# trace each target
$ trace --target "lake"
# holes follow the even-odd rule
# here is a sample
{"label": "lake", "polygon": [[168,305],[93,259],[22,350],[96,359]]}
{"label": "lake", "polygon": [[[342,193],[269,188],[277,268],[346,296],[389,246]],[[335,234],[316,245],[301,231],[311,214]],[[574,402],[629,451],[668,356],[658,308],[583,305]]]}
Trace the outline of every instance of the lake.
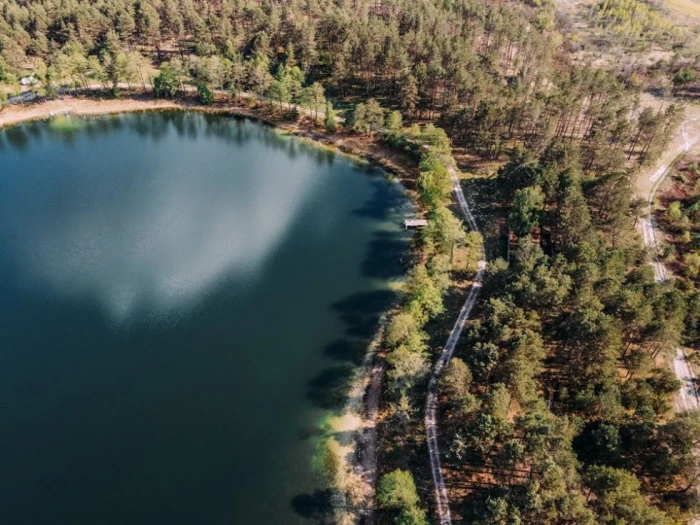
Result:
{"label": "lake", "polygon": [[378,315],[394,300],[392,282],[401,278],[410,237],[399,224],[411,208],[398,185],[378,170],[360,167],[347,157],[288,138],[265,126],[242,119],[181,111],[26,124],[0,131],[0,507],[0,523],[16,525],[102,525],[207,524],[276,525],[312,523],[323,502],[321,484],[312,464],[325,416],[343,406],[346,384],[377,328]]}

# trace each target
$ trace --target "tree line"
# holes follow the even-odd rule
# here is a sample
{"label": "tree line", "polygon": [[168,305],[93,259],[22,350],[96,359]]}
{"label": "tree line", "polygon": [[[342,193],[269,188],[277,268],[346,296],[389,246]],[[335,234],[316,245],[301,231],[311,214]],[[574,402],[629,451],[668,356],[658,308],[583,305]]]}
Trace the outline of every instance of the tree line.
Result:
{"label": "tree line", "polygon": [[164,73],[172,83],[158,92],[173,96],[187,84],[209,89],[226,89],[235,94],[244,89],[280,100],[298,101],[302,87],[325,87],[327,97],[344,106],[373,97],[386,107],[401,111],[406,119],[437,119],[450,135],[455,146],[465,146],[493,159],[518,145],[537,151],[554,139],[584,140],[587,165],[620,166],[627,155],[643,163],[654,157],[664,142],[671,115],[644,115],[639,106],[636,89],[619,73],[566,63],[563,42],[554,25],[554,6],[548,2],[522,2],[490,3],[479,0],[452,0],[438,7],[428,0],[284,0],[224,0],[217,2],[182,0],[33,0],[29,2],[2,0],[0,4],[0,81],[11,94],[21,76],[34,74],[49,92],[62,85],[83,86],[95,82],[116,89],[122,83],[145,87]]}
{"label": "tree line", "polygon": [[700,433],[700,418],[690,412],[674,415],[671,400],[681,385],[669,368],[655,368],[660,355],[674,356],[676,347],[696,331],[684,329],[697,325],[697,305],[671,282],[657,285],[643,249],[632,229],[640,207],[633,199],[629,173],[584,170],[584,146],[555,140],[538,156],[527,150],[514,150],[494,181],[494,189],[507,206],[506,218],[511,230],[509,260],[497,259],[489,265],[484,302],[442,383],[450,445],[448,456],[451,466],[462,473],[472,490],[463,503],[469,523],[622,523],[671,524],[697,510],[700,466],[694,452]]}

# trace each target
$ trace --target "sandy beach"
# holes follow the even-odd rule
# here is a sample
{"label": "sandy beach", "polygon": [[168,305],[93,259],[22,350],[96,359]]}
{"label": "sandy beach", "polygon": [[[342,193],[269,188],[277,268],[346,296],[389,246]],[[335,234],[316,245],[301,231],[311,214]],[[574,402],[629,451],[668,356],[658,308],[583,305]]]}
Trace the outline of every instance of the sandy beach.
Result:
{"label": "sandy beach", "polygon": [[129,98],[117,99],[98,99],[66,96],[63,98],[43,101],[36,103],[19,104],[8,106],[0,111],[0,128],[27,121],[46,119],[52,114],[68,112],[83,116],[154,110],[190,107],[189,105],[177,101]]}

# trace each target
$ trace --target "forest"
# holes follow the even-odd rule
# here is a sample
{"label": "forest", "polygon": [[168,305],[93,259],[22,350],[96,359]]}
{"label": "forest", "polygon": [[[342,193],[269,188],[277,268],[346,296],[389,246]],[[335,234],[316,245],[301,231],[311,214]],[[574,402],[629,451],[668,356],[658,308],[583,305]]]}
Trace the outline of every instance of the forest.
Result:
{"label": "forest", "polygon": [[[700,466],[694,452],[700,444],[700,419],[692,413],[674,413],[672,398],[680,385],[669,368],[657,365],[678,346],[698,340],[700,297],[694,288],[680,287],[673,281],[657,284],[634,225],[644,211],[632,188],[636,171],[659,158],[684,116],[683,108],[672,95],[690,95],[699,64],[666,64],[659,69],[675,90],[655,106],[642,104],[643,84],[616,65],[601,67],[573,60],[567,34],[561,31],[554,4],[547,0],[217,0],[0,0],[0,90],[5,98],[19,92],[21,78],[35,78],[42,95],[97,85],[119,97],[125,85],[151,89],[156,97],[173,98],[195,88],[202,103],[212,102],[214,92],[253,93],[287,104],[302,104],[323,115],[344,114],[353,132],[416,158],[415,190],[430,225],[416,238],[416,261],[404,285],[404,301],[391,313],[382,346],[388,369],[382,396],[380,478],[375,495],[381,524],[422,525],[434,521],[432,482],[428,470],[422,413],[429,368],[445,342],[445,323],[453,322],[457,280],[467,281],[485,244],[490,262],[478,306],[440,385],[440,432],[455,521],[477,524],[609,524],[672,525],[697,512]],[[489,172],[463,180],[463,186],[496,228],[487,228],[485,236],[466,231],[453,212],[451,171],[456,151]],[[663,31],[665,26],[648,8],[610,0],[600,4],[591,15],[604,26],[632,22],[638,32]],[[325,118],[325,128],[334,131],[336,120]],[[454,262],[455,248],[462,251],[461,265]]]}

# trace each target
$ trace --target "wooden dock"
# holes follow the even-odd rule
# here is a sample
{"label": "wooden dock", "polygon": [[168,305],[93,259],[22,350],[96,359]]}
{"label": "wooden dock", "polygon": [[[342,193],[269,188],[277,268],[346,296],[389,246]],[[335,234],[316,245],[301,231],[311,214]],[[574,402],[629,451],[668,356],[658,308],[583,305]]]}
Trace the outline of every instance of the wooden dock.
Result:
{"label": "wooden dock", "polygon": [[405,220],[404,221],[404,228],[407,229],[411,229],[422,228],[428,225],[428,221],[424,219],[407,219]]}

